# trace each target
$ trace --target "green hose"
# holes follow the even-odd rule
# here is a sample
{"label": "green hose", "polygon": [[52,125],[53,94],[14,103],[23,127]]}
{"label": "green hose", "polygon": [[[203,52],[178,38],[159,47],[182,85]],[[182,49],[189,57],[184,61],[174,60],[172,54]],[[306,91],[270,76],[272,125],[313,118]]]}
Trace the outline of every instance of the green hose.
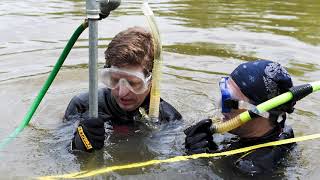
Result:
{"label": "green hose", "polygon": [[317,82],[313,82],[309,84],[312,86],[313,90],[313,92],[315,92],[319,90],[320,90],[320,81],[315,81]]}
{"label": "green hose", "polygon": [[[302,99],[302,98],[311,93],[320,90],[320,81],[316,81],[309,84],[306,84],[296,88],[295,94],[290,91],[282,94],[271,99],[258,105],[257,105],[256,109],[250,111],[255,111],[261,113],[269,111],[272,109],[277,107],[288,102],[294,98],[298,98],[298,100]],[[214,124],[211,128],[212,133],[220,133],[227,132],[234,129],[251,120],[252,118],[249,111],[245,111],[239,115],[225,122],[221,123]]]}
{"label": "green hose", "polygon": [[0,142],[0,150],[6,145],[11,142],[14,138],[16,138],[19,133],[27,126],[40,103],[46,93],[56,76],[61,67],[76,41],[81,34],[88,26],[88,22],[86,21],[80,25],[75,31],[68,42],[59,58],[48,77],[45,83],[39,92],[38,95],[32,104],[25,116],[23,120],[17,128],[7,137]]}

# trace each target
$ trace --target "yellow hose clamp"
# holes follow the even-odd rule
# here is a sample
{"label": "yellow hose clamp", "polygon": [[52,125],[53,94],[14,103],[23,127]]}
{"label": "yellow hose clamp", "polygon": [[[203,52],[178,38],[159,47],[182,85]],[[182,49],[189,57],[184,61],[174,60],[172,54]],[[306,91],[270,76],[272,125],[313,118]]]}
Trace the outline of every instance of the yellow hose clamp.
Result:
{"label": "yellow hose clamp", "polygon": [[91,144],[85,134],[82,127],[80,125],[77,129],[78,132],[81,139],[87,150],[91,150],[93,148]]}

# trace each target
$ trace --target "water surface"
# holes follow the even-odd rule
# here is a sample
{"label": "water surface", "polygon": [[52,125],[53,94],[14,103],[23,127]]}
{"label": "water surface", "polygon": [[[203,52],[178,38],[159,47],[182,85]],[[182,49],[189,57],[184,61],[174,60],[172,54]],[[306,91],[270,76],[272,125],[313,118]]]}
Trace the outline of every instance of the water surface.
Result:
{"label": "water surface", "polygon": [[[286,67],[296,85],[319,80],[320,74],[319,58],[320,46],[320,1],[306,0],[275,1],[271,0],[248,1],[241,0],[156,0],[150,3],[155,13],[162,37],[164,56],[163,77],[161,83],[162,97],[176,107],[184,115],[185,122],[161,127],[161,132],[138,133],[131,136],[111,136],[104,150],[94,154],[74,154],[69,152],[68,148],[74,128],[72,124],[62,123],[62,117],[67,104],[73,96],[88,89],[88,35],[87,30],[82,34],[41,104],[30,124],[12,143],[2,150],[0,170],[3,178],[21,178],[64,173],[94,169],[112,165],[156,159],[162,159],[184,154],[183,145],[184,137],[182,131],[187,126],[204,118],[212,116],[217,108],[216,104],[219,93],[217,83],[221,77],[227,75],[239,64],[259,58],[274,60]],[[17,127],[48,75],[69,38],[77,26],[81,24],[85,16],[85,2],[80,0],[45,0],[41,1],[31,0],[20,1],[14,0],[1,0],[0,5],[0,105],[1,116],[0,137],[2,139]],[[244,178],[223,163],[224,157],[211,160],[196,160],[178,163],[158,165],[145,168],[127,170],[99,176],[98,178],[127,179],[220,179]],[[140,8],[142,0],[127,0],[108,18],[99,23],[99,67],[104,63],[103,52],[114,35],[120,31],[133,26],[148,26]],[[297,148],[289,156],[282,166],[272,177],[282,179],[314,179],[319,176],[319,140],[299,143]],[[320,96],[316,92],[297,103],[295,112],[289,116],[287,121],[293,128],[297,136],[318,133],[320,128],[319,118]],[[270,174],[259,178],[270,178]]]}

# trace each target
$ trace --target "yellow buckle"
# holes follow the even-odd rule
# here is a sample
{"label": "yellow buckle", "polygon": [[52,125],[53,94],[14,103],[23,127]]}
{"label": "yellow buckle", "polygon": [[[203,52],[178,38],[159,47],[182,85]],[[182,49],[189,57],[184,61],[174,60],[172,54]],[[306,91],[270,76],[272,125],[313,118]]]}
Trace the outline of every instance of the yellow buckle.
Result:
{"label": "yellow buckle", "polygon": [[77,129],[78,132],[81,139],[85,146],[87,150],[89,150],[93,148],[91,144],[85,134],[82,127],[80,125]]}

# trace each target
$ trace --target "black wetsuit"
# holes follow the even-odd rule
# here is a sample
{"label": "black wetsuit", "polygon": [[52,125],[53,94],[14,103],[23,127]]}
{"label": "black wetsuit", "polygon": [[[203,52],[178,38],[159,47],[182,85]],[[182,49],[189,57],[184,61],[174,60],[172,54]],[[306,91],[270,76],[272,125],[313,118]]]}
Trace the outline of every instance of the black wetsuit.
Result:
{"label": "black wetsuit", "polygon": [[[228,157],[228,164],[232,164],[234,168],[242,173],[249,175],[259,174],[266,173],[273,171],[281,161],[280,160],[284,158],[288,151],[294,147],[295,143],[291,143],[293,144],[288,144],[276,146],[272,146],[263,148],[261,148],[244,153],[235,155]],[[292,128],[286,125],[284,128],[279,127],[274,129],[262,137],[258,138],[246,139],[241,138],[230,143],[220,151],[225,151],[254,145],[274,141],[284,139],[293,138],[294,134]]]}
{"label": "black wetsuit", "polygon": [[[142,117],[141,113],[139,111],[139,107],[135,110],[130,112],[122,110],[116,102],[114,98],[111,94],[111,90],[109,89],[103,88],[98,90],[98,113],[99,117],[101,117],[107,122],[115,129],[120,127],[120,131],[129,127],[135,126],[136,124]],[[70,102],[66,110],[64,117],[65,120],[70,121],[84,120],[84,119],[88,118],[89,112],[89,93],[83,93],[74,97]],[[182,118],[181,114],[172,106],[168,103],[162,99],[160,100],[159,119],[159,123],[167,122],[175,120],[181,120]],[[150,99],[148,95],[140,107],[143,107],[147,114],[149,109],[149,103]],[[79,133],[74,133],[76,137]]]}

